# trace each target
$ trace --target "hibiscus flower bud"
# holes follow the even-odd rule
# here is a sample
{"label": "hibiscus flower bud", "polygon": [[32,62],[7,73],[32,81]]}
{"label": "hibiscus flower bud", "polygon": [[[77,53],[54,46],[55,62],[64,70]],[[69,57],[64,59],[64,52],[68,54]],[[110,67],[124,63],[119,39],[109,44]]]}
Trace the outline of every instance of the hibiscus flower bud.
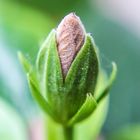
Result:
{"label": "hibiscus flower bud", "polygon": [[[99,65],[99,56],[97,53],[97,49],[93,39],[91,35],[86,32],[79,18],[73,13],[72,13],[63,18],[57,29],[53,29],[44,42],[38,53],[36,63],[36,67],[31,65],[21,53],[19,53],[19,58],[25,69],[27,76],[30,88],[33,95],[39,104],[42,109],[47,113],[56,121],[64,125],[72,125],[83,120],[89,116],[96,109],[98,104],[108,93],[115,78],[116,74],[116,66],[113,62],[113,70],[111,75],[108,81],[106,79],[106,86],[102,87],[104,85],[97,82],[102,69]],[[103,91],[95,89],[97,88],[105,89]],[[100,93],[96,93],[96,91],[100,91]],[[100,76],[103,79],[104,76]]]}

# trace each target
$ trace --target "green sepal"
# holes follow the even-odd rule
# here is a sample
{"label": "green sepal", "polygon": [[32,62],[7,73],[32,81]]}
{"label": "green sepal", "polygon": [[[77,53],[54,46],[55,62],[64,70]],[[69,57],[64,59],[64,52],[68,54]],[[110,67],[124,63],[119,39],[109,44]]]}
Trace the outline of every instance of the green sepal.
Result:
{"label": "green sepal", "polygon": [[52,30],[46,39],[41,47],[37,56],[36,64],[38,73],[39,74],[39,78],[42,79],[44,76],[45,65],[46,61],[45,63],[46,58],[48,55],[48,51],[47,51],[50,45],[52,40],[51,38],[54,34],[55,32],[56,31]]}
{"label": "green sepal", "polygon": [[31,91],[32,95],[42,109],[43,111],[44,109],[44,112],[48,114],[56,121],[57,121],[57,117],[56,117],[54,112],[53,114],[53,112],[50,105],[49,104],[41,94],[38,88],[38,84],[36,82],[38,81],[34,81],[34,80],[31,74],[27,74],[28,83]]}
{"label": "green sepal", "polygon": [[28,73],[32,70],[32,66],[29,62],[21,52],[18,52],[18,57],[20,61],[20,63],[21,63],[23,67],[25,72]]}
{"label": "green sepal", "polygon": [[54,29],[50,38],[50,45],[49,43],[47,51],[48,55],[46,56],[45,63],[45,71],[44,69],[45,74],[44,76],[45,80],[44,83],[46,87],[46,91],[48,99],[50,98],[54,98],[55,94],[57,94],[61,92],[61,89],[63,85],[63,78],[62,73],[61,66],[58,54],[57,46],[56,41],[56,33]]}
{"label": "green sepal", "polygon": [[84,45],[81,48],[73,62],[66,76],[65,81],[65,87],[67,95],[65,103],[65,108],[66,112],[68,109],[68,116],[72,117],[82,105],[83,104],[85,100],[87,95],[85,94],[89,93],[94,94],[94,91],[96,84],[99,68],[99,65],[96,50],[94,42],[92,38],[88,33],[86,36]]}
{"label": "green sepal", "polygon": [[62,73],[61,66],[58,54],[56,39],[56,32],[57,31],[53,30],[52,31],[47,38],[40,51],[38,55],[37,62],[37,70],[39,77],[41,92],[41,93],[45,98],[53,109],[57,117],[58,118],[62,118],[62,112],[61,114],[63,101],[62,97],[64,93],[62,90],[63,90],[63,78]]}
{"label": "green sepal", "polygon": [[57,119],[52,110],[49,104],[46,99],[42,96],[40,90],[37,77],[36,78],[36,73],[33,68],[31,64],[30,63],[21,52],[18,52],[18,56],[21,63],[27,75],[28,82],[32,95],[35,99],[39,105],[44,111],[45,112],[49,114],[53,119],[57,121]]}
{"label": "green sepal", "polygon": [[83,120],[88,117],[88,116],[92,114],[92,112],[96,109],[97,105],[97,103],[93,96],[92,96],[90,92],[89,95],[88,93],[85,101],[81,107],[77,112],[70,120],[68,124],[69,125],[74,125],[74,124],[79,122]]}
{"label": "green sepal", "polygon": [[48,51],[51,46],[54,45],[55,45],[55,32],[56,34],[55,30],[52,30],[44,42],[42,46],[39,51],[39,53],[38,53],[36,62],[37,72],[40,83],[39,83],[42,90],[41,89],[41,94],[45,97],[47,98],[46,91],[47,87],[46,86],[46,73],[47,67],[49,70],[49,66],[48,68],[46,60],[48,59],[49,51]]}
{"label": "green sepal", "polygon": [[112,62],[112,71],[109,78],[107,85],[101,93],[99,97],[97,99],[98,104],[105,96],[106,98],[107,93],[108,94],[111,87],[116,77],[117,73],[117,66],[115,62]]}
{"label": "green sepal", "polygon": [[[20,52],[18,52],[18,55],[20,62],[22,65],[26,74],[30,74],[30,77],[32,77],[32,80],[37,82],[36,83],[39,83],[37,81],[36,74],[36,73],[33,67],[24,55]],[[39,85],[37,84],[36,85],[39,90]]]}

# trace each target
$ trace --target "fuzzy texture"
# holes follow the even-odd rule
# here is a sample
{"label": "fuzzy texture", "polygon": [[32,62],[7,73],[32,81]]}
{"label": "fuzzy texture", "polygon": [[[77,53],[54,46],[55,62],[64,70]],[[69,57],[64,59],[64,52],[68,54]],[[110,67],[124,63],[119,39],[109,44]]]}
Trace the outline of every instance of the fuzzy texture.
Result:
{"label": "fuzzy texture", "polygon": [[61,65],[64,78],[66,76],[69,69],[77,53],[83,45],[85,37],[85,30],[79,18],[73,13],[71,13],[65,17],[64,18],[59,25],[56,32],[57,43],[59,58],[60,56]]}

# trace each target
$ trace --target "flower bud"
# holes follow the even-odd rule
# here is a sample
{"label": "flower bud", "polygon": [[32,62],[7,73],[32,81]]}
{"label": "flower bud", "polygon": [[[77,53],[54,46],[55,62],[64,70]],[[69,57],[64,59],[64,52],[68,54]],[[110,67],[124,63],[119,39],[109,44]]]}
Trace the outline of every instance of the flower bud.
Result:
{"label": "flower bud", "polygon": [[65,77],[70,67],[70,66],[74,59],[76,55],[80,49],[83,45],[85,38],[85,33],[84,28],[81,22],[79,17],[78,17],[73,13],[71,13],[65,17],[64,18],[58,26],[57,30],[56,31],[56,37],[57,41],[58,53],[60,58],[62,70],[64,77]]}
{"label": "flower bud", "polygon": [[42,46],[39,51],[36,62],[37,66],[35,70],[20,52],[19,56],[20,60],[24,67],[26,71],[29,84],[32,93],[35,98],[41,107],[56,121],[64,125],[72,125],[83,120],[89,116],[96,108],[98,103],[106,96],[114,80],[116,73],[116,66],[113,62],[113,71],[106,85],[107,85],[102,92],[96,98],[95,93],[95,89],[99,87],[102,89],[101,85],[97,85],[97,81],[100,70],[101,72],[101,67],[99,67],[99,60],[96,49],[96,46],[91,35],[86,33],[84,28],[79,18],[75,14],[71,13],[64,18],[56,30],[52,30]]}

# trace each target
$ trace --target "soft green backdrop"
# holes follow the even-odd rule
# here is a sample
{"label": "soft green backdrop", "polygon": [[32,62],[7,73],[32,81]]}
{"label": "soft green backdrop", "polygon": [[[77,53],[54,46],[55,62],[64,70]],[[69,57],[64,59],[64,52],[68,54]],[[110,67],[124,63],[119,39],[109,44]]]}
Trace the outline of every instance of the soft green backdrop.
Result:
{"label": "soft green backdrop", "polygon": [[0,97],[11,105],[16,112],[18,112],[23,120],[28,120],[38,112],[38,109],[30,96],[26,80],[20,65],[18,61],[17,55],[17,51],[20,50],[24,52],[28,56],[28,52],[32,57],[28,58],[34,63],[35,55],[40,45],[46,37],[51,29],[57,26],[62,17],[70,12],[74,11],[78,15],[80,16],[86,28],[87,32],[91,32],[94,38],[96,43],[99,47],[101,54],[101,59],[106,69],[110,69],[112,59],[116,62],[118,66],[118,74],[117,79],[111,91],[111,94],[109,111],[106,122],[102,131],[106,136],[117,130],[123,126],[127,124],[136,123],[140,123],[140,115],[139,104],[140,96],[139,92],[140,86],[140,62],[139,64],[140,56],[140,39],[130,33],[116,23],[103,16],[101,12],[96,8],[94,1],[88,0],[71,0],[39,0],[41,1],[33,0],[0,0]]}

